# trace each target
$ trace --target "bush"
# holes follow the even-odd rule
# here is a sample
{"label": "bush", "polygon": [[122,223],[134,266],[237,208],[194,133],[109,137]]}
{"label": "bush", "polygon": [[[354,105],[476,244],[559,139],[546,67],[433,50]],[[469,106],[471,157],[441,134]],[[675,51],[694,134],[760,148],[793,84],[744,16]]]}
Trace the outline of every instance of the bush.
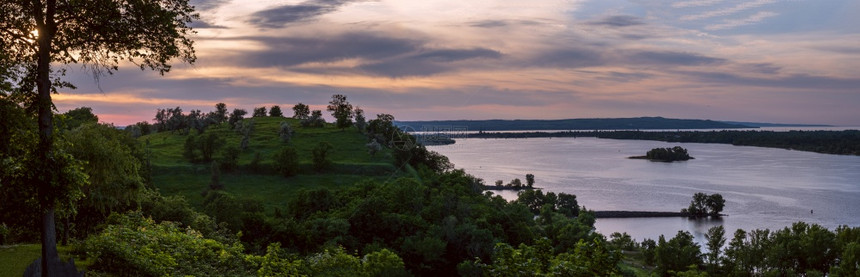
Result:
{"label": "bush", "polygon": [[198,232],[192,229],[182,229],[176,223],[164,222],[157,224],[151,219],[145,218],[139,213],[111,215],[109,223],[102,232],[87,239],[84,244],[84,250],[95,263],[89,267],[90,270],[120,276],[164,276],[171,275],[178,276],[189,275],[200,276],[251,275],[256,265],[248,260],[243,252],[243,247],[239,242],[229,245],[210,239],[205,238]]}
{"label": "bush", "polygon": [[330,152],[333,148],[331,144],[327,142],[319,142],[317,146],[312,149],[312,156],[313,166],[316,171],[321,171],[326,169],[330,167],[332,163],[329,156]]}
{"label": "bush", "polygon": [[283,147],[280,151],[275,154],[274,159],[274,167],[276,171],[286,177],[294,176],[298,173],[299,163],[298,155],[296,150],[292,147]]}
{"label": "bush", "polygon": [[233,171],[238,168],[238,161],[240,150],[236,147],[231,145],[224,148],[221,152],[221,158],[218,162],[222,170],[227,171]]}

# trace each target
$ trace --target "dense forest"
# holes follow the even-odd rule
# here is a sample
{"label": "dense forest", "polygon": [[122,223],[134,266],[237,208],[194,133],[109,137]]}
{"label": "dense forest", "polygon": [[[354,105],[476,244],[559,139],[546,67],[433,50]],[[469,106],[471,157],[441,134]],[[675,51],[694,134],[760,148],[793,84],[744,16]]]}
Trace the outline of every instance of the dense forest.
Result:
{"label": "dense forest", "polygon": [[[256,107],[251,115],[239,108],[229,112],[220,102],[212,112],[191,111],[185,114],[180,107],[157,110],[154,124],[143,122],[121,129],[100,123],[87,107],[57,115],[58,146],[69,162],[62,176],[74,184],[57,214],[64,257],[71,257],[92,276],[156,276],[179,275],[212,276],[599,276],[759,275],[826,274],[845,277],[856,273],[860,247],[860,228],[843,227],[833,231],[801,222],[783,230],[756,230],[736,233],[725,251],[719,250],[726,239],[716,229],[709,234],[708,253],[701,250],[689,233],[681,232],[674,238],[635,242],[626,234],[603,235],[594,231],[595,215],[579,206],[575,195],[521,189],[517,200],[508,201],[485,190],[484,181],[455,168],[444,156],[428,150],[393,124],[393,115],[381,114],[369,121],[341,95],[334,95],[328,109],[340,122],[328,123],[301,103],[294,106],[292,118],[285,117],[280,107]],[[3,96],[0,157],[4,164],[0,173],[0,242],[5,245],[35,242],[38,238],[36,195],[27,182],[29,146],[36,125],[32,113]],[[706,196],[688,208],[709,216],[719,212],[723,203]],[[525,181],[511,180],[510,186],[531,187],[535,176],[528,174]],[[24,268],[7,268],[16,273]]]}

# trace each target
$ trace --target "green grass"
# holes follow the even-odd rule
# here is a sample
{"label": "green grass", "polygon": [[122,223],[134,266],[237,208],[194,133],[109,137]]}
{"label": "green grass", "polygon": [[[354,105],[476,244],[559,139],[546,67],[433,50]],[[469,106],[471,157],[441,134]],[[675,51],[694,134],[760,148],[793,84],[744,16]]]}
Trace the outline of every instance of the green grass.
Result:
{"label": "green grass", "polygon": [[[302,128],[297,119],[260,117],[246,120],[254,120],[255,124],[248,148],[239,155],[239,170],[235,172],[222,172],[221,181],[226,191],[242,198],[247,198],[260,201],[270,213],[276,207],[285,207],[287,201],[300,189],[319,188],[340,188],[368,178],[382,181],[405,174],[393,165],[394,160],[390,150],[384,149],[372,157],[365,146],[368,139],[355,128],[338,129],[329,124],[322,128]],[[210,163],[191,163],[183,157],[184,143],[187,136],[173,132],[163,132],[142,137],[138,139],[148,145],[153,169],[153,182],[163,195],[182,195],[195,207],[200,207],[202,200],[201,194],[208,186],[211,181]],[[300,170],[298,175],[288,178],[278,175],[271,170],[275,153],[285,146],[291,146],[297,150],[300,161]],[[332,167],[322,172],[312,171],[312,149],[324,140],[333,146],[330,156],[333,163]],[[226,123],[219,126],[211,126],[205,133],[214,133],[225,140],[225,146],[240,146],[241,136],[238,132],[229,129]],[[282,142],[278,134],[282,121],[289,122],[293,128],[294,134],[289,144]],[[248,167],[256,153],[260,153],[262,170],[252,171]],[[216,152],[215,159],[220,156]]]}
{"label": "green grass", "polygon": [[[0,245],[0,275],[5,276],[22,276],[28,265],[41,256],[41,245],[37,244],[19,244],[15,245]],[[58,249],[60,256],[63,261],[67,261],[71,256],[71,246],[58,246]],[[82,262],[76,259],[75,264],[79,271],[86,268],[86,261]]]}

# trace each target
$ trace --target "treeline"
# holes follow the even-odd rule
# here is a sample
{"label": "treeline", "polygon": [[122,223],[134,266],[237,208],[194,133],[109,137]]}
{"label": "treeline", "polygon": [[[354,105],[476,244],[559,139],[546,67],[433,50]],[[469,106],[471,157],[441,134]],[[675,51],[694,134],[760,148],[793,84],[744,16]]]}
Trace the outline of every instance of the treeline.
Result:
{"label": "treeline", "polygon": [[597,131],[523,132],[519,133],[501,132],[455,133],[449,136],[455,138],[503,138],[507,139],[522,138],[577,137],[592,137],[614,139],[653,140],[671,142],[716,143],[729,144],[743,146],[753,146],[779,148],[830,154],[853,155],[860,155],[860,130],[830,131],[790,131],[786,132],[764,131],[737,131],[723,130],[721,131],[684,131],[662,132],[640,131]]}
{"label": "treeline", "polygon": [[770,147],[831,154],[860,155],[860,130],[846,130],[844,131],[791,131],[785,132],[763,131],[714,131],[704,132],[700,131],[690,132],[653,132],[631,131],[597,132],[593,135],[600,138],[650,140],[673,142],[718,143],[747,146]]}
{"label": "treeline", "polygon": [[689,232],[679,231],[676,236],[667,240],[662,234],[657,241],[646,239],[638,244],[625,234],[612,234],[610,244],[624,250],[637,252],[641,255],[644,265],[653,266],[658,276],[857,276],[860,270],[860,227],[852,227],[842,226],[832,231],[815,224],[798,222],[789,227],[772,231],[768,229],[748,231],[738,229],[729,240],[722,226],[713,227],[706,234],[706,252],[702,251],[701,246],[693,240],[693,236]]}

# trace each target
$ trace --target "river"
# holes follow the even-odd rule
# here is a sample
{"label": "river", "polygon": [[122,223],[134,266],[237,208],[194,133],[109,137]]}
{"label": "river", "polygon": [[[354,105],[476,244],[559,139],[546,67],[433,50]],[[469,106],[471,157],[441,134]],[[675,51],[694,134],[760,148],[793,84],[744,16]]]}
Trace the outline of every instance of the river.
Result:
{"label": "river", "polygon": [[[694,143],[668,143],[656,141],[584,138],[474,139],[456,139],[456,144],[428,147],[446,156],[458,167],[492,185],[496,179],[506,183],[515,178],[524,180],[527,173],[535,174],[536,186],[548,191],[576,194],[580,205],[592,210],[677,211],[688,206],[692,195],[697,192],[719,193],[726,199],[725,216],[718,220],[692,220],[684,218],[651,218],[597,219],[596,229],[607,236],[613,232],[626,232],[639,241],[645,238],[655,239],[662,234],[669,238],[681,230],[690,231],[701,245],[704,241],[704,235],[711,226],[724,225],[728,239],[738,227],[747,230],[767,228],[773,229],[786,227],[797,221],[819,224],[831,229],[841,225],[860,226],[860,156],[843,156],[770,148]],[[643,154],[654,147],[671,147],[676,145],[686,148],[695,159],[683,162],[666,163],[626,158]],[[512,191],[495,192],[510,200],[516,198],[516,193]]]}

